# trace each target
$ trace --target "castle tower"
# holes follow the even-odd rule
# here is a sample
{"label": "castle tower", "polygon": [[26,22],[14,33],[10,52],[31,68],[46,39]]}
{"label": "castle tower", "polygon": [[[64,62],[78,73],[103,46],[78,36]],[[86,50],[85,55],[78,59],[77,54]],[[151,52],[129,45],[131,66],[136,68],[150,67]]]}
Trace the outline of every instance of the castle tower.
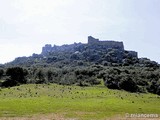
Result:
{"label": "castle tower", "polygon": [[99,41],[99,39],[95,39],[94,37],[90,36],[88,36],[88,44],[97,44]]}
{"label": "castle tower", "polygon": [[42,55],[44,55],[52,51],[52,45],[50,44],[46,44],[42,49]]}

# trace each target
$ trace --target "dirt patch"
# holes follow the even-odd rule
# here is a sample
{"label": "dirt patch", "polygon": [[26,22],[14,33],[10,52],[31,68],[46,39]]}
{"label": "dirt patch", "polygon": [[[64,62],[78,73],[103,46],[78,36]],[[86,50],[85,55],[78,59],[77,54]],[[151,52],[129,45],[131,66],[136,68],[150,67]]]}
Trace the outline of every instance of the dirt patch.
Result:
{"label": "dirt patch", "polygon": [[[63,117],[65,116],[65,113],[61,114],[63,113],[53,113],[51,114],[46,114],[36,115],[29,117],[1,117],[0,120],[80,120],[82,119],[74,118],[67,118]],[[121,116],[115,116],[115,117],[103,119],[99,119],[102,120],[159,120],[159,118],[125,118]],[[85,115],[86,113],[82,112],[76,112],[77,115]],[[87,113],[88,114],[95,114],[93,113]]]}
{"label": "dirt patch", "polygon": [[97,113],[93,112],[75,112],[76,115],[82,115],[80,116],[87,115],[95,115]]}
{"label": "dirt patch", "polygon": [[104,120],[159,120],[159,118],[128,118],[120,116],[116,116],[111,118],[107,118]]}
{"label": "dirt patch", "polygon": [[64,116],[64,114],[57,114],[59,113],[55,114],[57,113],[53,113],[51,114],[37,115],[35,115],[31,117],[4,117],[0,118],[0,120],[77,120],[75,119],[66,119]]}

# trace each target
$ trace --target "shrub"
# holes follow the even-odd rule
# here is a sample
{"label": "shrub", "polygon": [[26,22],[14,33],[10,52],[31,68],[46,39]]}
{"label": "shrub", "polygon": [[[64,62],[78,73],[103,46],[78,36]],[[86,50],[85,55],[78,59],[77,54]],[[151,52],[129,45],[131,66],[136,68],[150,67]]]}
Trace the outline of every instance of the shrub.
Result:
{"label": "shrub", "polygon": [[2,83],[2,87],[10,87],[18,85],[18,82],[13,80],[8,79]]}
{"label": "shrub", "polygon": [[160,86],[158,86],[156,93],[156,94],[160,95]]}
{"label": "shrub", "polygon": [[120,88],[125,90],[128,91],[133,92],[137,92],[138,88],[136,83],[131,77],[127,77],[125,78],[124,79],[124,80],[120,82],[119,86]]}
{"label": "shrub", "polygon": [[0,78],[3,76],[4,72],[4,70],[2,69],[0,69]]}
{"label": "shrub", "polygon": [[118,82],[114,81],[107,81],[106,79],[105,83],[105,87],[106,86],[111,89],[119,89]]}

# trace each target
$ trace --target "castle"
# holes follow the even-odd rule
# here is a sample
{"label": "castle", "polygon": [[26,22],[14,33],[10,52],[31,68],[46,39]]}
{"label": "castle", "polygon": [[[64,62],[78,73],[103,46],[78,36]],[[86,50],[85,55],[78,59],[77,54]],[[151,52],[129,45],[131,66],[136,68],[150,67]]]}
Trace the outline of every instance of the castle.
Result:
{"label": "castle", "polygon": [[100,40],[102,41],[98,40],[100,39],[95,39],[94,37],[90,36],[88,36],[88,45],[96,45],[105,46],[108,50],[108,48],[117,49],[123,51],[124,49],[124,47],[123,42],[111,41],[107,41],[109,40],[105,41]]}
{"label": "castle", "polygon": [[[125,51],[124,48],[123,42],[111,41],[106,40],[104,41],[97,39],[93,38],[95,37],[89,36],[88,37],[88,42],[87,44],[77,43],[72,44],[68,45],[57,46],[55,45],[54,44],[53,48],[51,44],[46,44],[42,49],[42,53],[40,54],[45,55],[52,52],[64,52],[68,51],[70,52],[74,52],[78,51],[77,48],[79,47],[86,46],[86,47],[94,49],[99,48],[104,50],[113,49],[118,49],[116,50],[120,51],[124,52]],[[138,57],[138,56],[137,52],[133,51],[126,51],[133,57]]]}

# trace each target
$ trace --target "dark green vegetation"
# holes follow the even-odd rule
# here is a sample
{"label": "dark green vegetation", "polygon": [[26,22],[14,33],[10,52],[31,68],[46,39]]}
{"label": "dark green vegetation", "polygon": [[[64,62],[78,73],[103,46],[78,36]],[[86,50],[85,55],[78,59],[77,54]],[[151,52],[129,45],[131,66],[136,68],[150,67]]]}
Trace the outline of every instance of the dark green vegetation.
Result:
{"label": "dark green vegetation", "polygon": [[2,83],[2,88],[3,86],[6,87],[10,87],[20,84],[25,84],[27,80],[26,79],[25,77],[28,75],[28,71],[22,68],[18,67],[13,67],[15,68],[9,68],[7,69],[5,75],[6,73],[6,77],[7,79],[3,82]]}
{"label": "dark green vegetation", "polygon": [[29,84],[27,85],[23,85],[9,88],[1,89],[0,92],[0,117],[12,117],[19,116],[28,117],[37,114],[39,115],[51,113],[59,114],[64,116],[64,118],[77,118],[81,120],[92,120],[103,119],[101,120],[119,115],[121,117],[125,117],[125,113],[139,113],[152,114],[150,113],[160,114],[160,108],[159,110],[160,102],[159,103],[160,97],[157,95],[151,94],[131,93],[123,91],[116,90],[112,90],[108,89],[102,85],[94,86],[90,87],[68,86],[59,85],[55,84]]}
{"label": "dark green vegetation", "polygon": [[125,66],[121,67],[111,67],[99,65],[91,65],[93,66],[84,67],[86,66],[68,67],[59,68],[55,67],[33,67],[23,68],[19,67],[7,68],[6,71],[1,70],[3,74],[1,78],[1,87],[10,87],[22,84],[30,83],[41,84],[46,83],[46,84],[50,83],[54,83],[62,85],[70,85],[87,86],[91,86],[101,84],[102,79],[103,81],[105,86],[106,86],[111,89],[115,89],[124,90],[131,92],[139,92],[148,93],[146,92],[154,93],[160,95],[160,68],[142,67]]}

